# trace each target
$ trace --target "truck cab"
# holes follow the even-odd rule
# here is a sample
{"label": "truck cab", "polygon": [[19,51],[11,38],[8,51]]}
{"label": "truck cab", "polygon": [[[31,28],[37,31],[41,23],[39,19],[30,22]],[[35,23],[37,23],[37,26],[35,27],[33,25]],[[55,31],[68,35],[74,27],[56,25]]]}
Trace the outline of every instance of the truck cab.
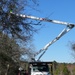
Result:
{"label": "truck cab", "polygon": [[52,62],[30,62],[29,65],[29,71],[30,75],[53,75],[53,73],[52,70],[53,72],[52,67]]}

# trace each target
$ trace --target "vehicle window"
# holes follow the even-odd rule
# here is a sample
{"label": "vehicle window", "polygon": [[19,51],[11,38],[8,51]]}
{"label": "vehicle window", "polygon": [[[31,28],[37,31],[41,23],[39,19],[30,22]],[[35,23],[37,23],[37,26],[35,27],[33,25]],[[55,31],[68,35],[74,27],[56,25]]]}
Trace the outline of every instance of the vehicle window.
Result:
{"label": "vehicle window", "polygon": [[49,69],[47,65],[35,65],[34,64],[33,69],[34,72],[39,71],[47,71],[45,72],[49,71]]}

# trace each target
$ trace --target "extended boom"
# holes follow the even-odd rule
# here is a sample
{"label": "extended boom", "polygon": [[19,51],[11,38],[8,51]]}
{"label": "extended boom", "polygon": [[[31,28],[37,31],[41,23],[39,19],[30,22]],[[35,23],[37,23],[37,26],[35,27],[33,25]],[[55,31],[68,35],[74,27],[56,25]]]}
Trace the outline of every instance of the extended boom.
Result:
{"label": "extended boom", "polygon": [[27,15],[20,14],[16,14],[16,13],[11,12],[9,13],[23,18],[28,18],[32,19],[37,20],[48,22],[55,23],[55,24],[59,24],[66,25],[66,29],[65,27],[60,34],[54,39],[48,43],[48,44],[43,47],[45,48],[40,49],[39,52],[35,53],[37,54],[34,54],[33,60],[35,57],[36,56],[42,52],[44,52],[39,56],[38,61],[46,51],[50,45],[51,45],[58,40],[65,34],[71,30],[71,29],[75,27],[75,24],[61,21],[48,19],[44,18],[41,18]]}

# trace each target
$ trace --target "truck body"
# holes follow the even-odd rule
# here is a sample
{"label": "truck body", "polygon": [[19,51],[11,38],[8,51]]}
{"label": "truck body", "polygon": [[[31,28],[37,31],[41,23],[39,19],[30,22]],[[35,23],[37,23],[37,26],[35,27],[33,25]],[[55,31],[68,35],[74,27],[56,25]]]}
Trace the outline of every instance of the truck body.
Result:
{"label": "truck body", "polygon": [[22,69],[21,71],[21,75],[24,75],[25,71],[26,73],[27,71],[28,75],[53,75],[53,69],[54,65],[53,67],[53,62],[22,62],[20,65]]}

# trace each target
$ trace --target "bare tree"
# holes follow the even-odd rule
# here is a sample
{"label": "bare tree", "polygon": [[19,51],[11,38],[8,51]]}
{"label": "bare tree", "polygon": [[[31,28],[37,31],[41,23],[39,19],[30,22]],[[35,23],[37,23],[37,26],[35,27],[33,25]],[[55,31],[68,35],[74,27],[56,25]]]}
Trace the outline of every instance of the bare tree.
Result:
{"label": "bare tree", "polygon": [[[25,41],[29,39],[30,39],[31,35],[32,37],[33,32],[37,31],[36,30],[34,27],[35,23],[34,23],[31,21],[30,21],[26,18],[17,17],[16,15],[11,15],[10,12],[11,10],[16,13],[24,13],[27,7],[28,9],[28,5],[30,7],[29,5],[30,3],[35,4],[37,4],[37,1],[35,0],[0,0],[0,31],[5,33],[12,37],[13,37],[17,39],[25,40]],[[38,23],[37,24],[38,26]]]}
{"label": "bare tree", "polygon": [[72,51],[72,54],[75,60],[75,42],[70,42],[70,47]]}
{"label": "bare tree", "polygon": [[73,50],[75,51],[75,43],[72,43],[72,47],[71,45],[72,49]]}
{"label": "bare tree", "polygon": [[75,60],[75,41],[70,41],[69,43],[69,47],[72,52],[73,53],[71,53]]}
{"label": "bare tree", "polygon": [[[32,55],[33,53],[32,48],[31,50],[30,45],[28,48],[29,43],[28,46],[26,43],[29,42],[31,37],[32,37],[33,33],[37,30],[34,28],[34,25],[38,25],[38,24],[36,21],[35,24],[32,20],[28,20],[26,17],[25,19],[20,17],[15,16],[17,15],[10,14],[10,12],[11,10],[16,13],[24,13],[26,12],[26,8],[30,7],[30,8],[35,9],[30,6],[30,3],[37,5],[37,0],[0,0],[0,57],[1,61],[0,59],[0,64],[2,63],[4,66],[6,62],[7,65],[7,61],[10,61],[11,63],[15,61],[19,61],[22,56],[28,57],[27,60],[30,56],[29,57],[30,53]],[[17,42],[14,41],[14,39],[18,39],[17,40]],[[22,46],[23,44],[25,47],[23,49]],[[27,58],[23,59],[26,60],[26,59]],[[6,68],[6,67],[7,66],[3,67]],[[13,40],[12,37],[14,38]],[[1,64],[0,66],[2,66]],[[1,67],[0,69],[1,71]],[[3,33],[5,34],[2,34]],[[21,44],[22,42],[22,45]],[[26,44],[26,46],[25,45]]]}

